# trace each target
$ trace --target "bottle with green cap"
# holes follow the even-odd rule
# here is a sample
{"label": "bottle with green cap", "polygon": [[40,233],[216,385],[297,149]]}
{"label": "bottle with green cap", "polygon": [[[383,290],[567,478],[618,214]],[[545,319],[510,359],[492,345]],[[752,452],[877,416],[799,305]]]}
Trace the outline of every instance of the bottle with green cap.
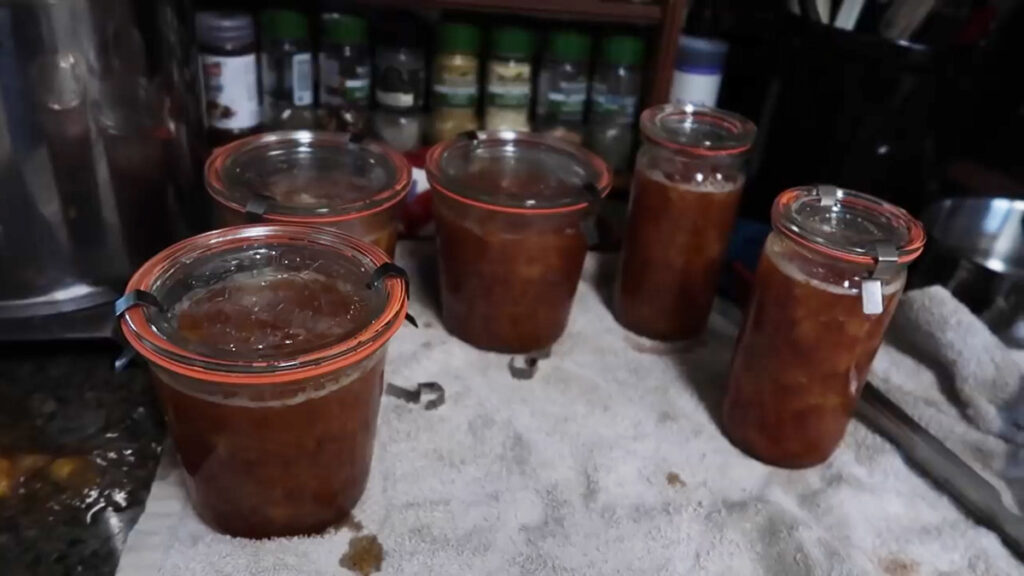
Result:
{"label": "bottle with green cap", "polygon": [[432,138],[436,141],[447,140],[462,132],[478,129],[479,124],[476,113],[478,101],[480,33],[478,28],[470,24],[455,22],[444,22],[437,28],[436,51],[433,72],[433,83],[431,93],[432,121]]}
{"label": "bottle with green cap", "polygon": [[319,57],[321,122],[323,128],[359,133],[368,129],[371,76],[371,66],[368,47],[368,28],[366,19],[355,15],[335,13],[326,13],[321,16],[320,26],[321,34],[321,49]]}
{"label": "bottle with green cap", "polygon": [[609,167],[616,171],[628,170],[633,154],[637,116],[642,77],[642,68],[645,52],[645,43],[641,37],[630,35],[613,35],[603,39],[600,49],[598,67],[594,77],[590,106],[587,140],[587,145],[605,160]]}
{"label": "bottle with green cap", "polygon": [[513,26],[504,26],[493,30],[491,38],[491,54],[487,68],[486,102],[485,109],[485,127],[489,130],[513,130],[530,131],[529,115],[532,96],[532,59],[534,48],[534,36],[532,32],[524,28]]}
{"label": "bottle with green cap", "polygon": [[300,12],[283,9],[270,9],[260,12],[260,28],[261,44],[260,48],[263,122],[272,129],[291,128],[311,128],[314,124],[314,76],[309,28],[306,16]]}
{"label": "bottle with green cap", "polygon": [[554,133],[577,143],[583,143],[583,121],[589,87],[589,70],[591,43],[590,37],[576,30],[558,30],[549,35],[544,64],[539,75],[536,114],[537,130]]}

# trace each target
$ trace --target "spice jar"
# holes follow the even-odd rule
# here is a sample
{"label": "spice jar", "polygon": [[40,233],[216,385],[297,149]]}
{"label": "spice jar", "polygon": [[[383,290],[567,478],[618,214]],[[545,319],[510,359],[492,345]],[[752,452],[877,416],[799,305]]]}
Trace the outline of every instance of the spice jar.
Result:
{"label": "spice jar", "polygon": [[549,39],[546,58],[539,75],[537,96],[536,127],[538,131],[549,132],[576,143],[582,143],[584,114],[589,88],[589,64],[591,40],[589,36],[573,30],[562,30],[552,33]]}
{"label": "spice jar", "polygon": [[204,522],[231,536],[260,538],[320,532],[346,517],[362,495],[370,470],[387,343],[403,322],[407,292],[404,280],[391,276],[374,283],[374,271],[389,261],[380,249],[339,232],[319,227],[275,224],[234,227],[200,235],[171,246],[140,267],[128,284],[120,325],[130,346],[147,360],[186,479],[191,503]]}
{"label": "spice jar", "polygon": [[479,125],[477,118],[478,82],[480,32],[475,26],[461,23],[444,23],[439,27],[437,45],[438,52],[434,64],[432,96],[432,138],[436,141],[447,140],[462,132],[477,129]]}
{"label": "spice jar", "polygon": [[642,80],[642,69],[645,47],[642,37],[627,35],[618,35],[605,38],[602,42],[598,67],[593,84],[588,123],[587,146],[602,157],[614,172],[620,172],[628,169],[633,158],[635,125]]}
{"label": "spice jar", "polygon": [[549,136],[509,131],[471,132],[433,147],[427,155],[426,173],[433,190],[439,256],[442,320],[450,333],[479,348],[508,353],[521,353],[548,348],[563,334],[588,247],[581,224],[611,185],[611,176],[601,159],[582,148]]}
{"label": "spice jar", "polygon": [[697,337],[705,328],[713,303],[720,267],[724,257],[745,180],[745,158],[756,132],[754,125],[743,117],[721,110],[692,106],[661,105],[646,110],[641,117],[641,130],[645,139],[636,161],[628,218],[615,296],[615,314],[623,326],[643,336],[665,341]]}
{"label": "spice jar", "polygon": [[394,150],[377,143],[363,141],[353,142],[349,134],[334,132],[299,131],[280,131],[251,136],[215,150],[207,162],[205,172],[207,190],[217,202],[215,221],[224,227],[255,221],[313,224],[337,229],[376,245],[392,256],[397,238],[398,209],[411,184],[411,169],[405,159]]}
{"label": "spice jar", "polygon": [[314,100],[314,74],[307,16],[297,11],[281,9],[268,9],[261,13],[261,75],[264,126],[274,129],[300,129],[311,128],[315,125]]}
{"label": "spice jar", "polygon": [[777,196],[772,211],[773,230],[764,247],[754,281],[753,292],[738,341],[727,388],[723,423],[724,431],[739,448],[763,462],[793,469],[824,463],[842,439],[873,360],[905,284],[907,265],[921,253],[925,239],[922,225],[902,209],[866,194],[823,185],[790,189]]}
{"label": "spice jar", "polygon": [[196,14],[196,30],[202,76],[202,83],[207,136],[210,144],[215,146],[258,131],[261,117],[259,94],[256,31],[252,16],[242,12],[203,11]]}
{"label": "spice jar", "polygon": [[319,57],[320,75],[320,95],[322,126],[327,129],[363,134],[369,127],[370,65],[367,43],[367,24],[365,19],[353,15],[333,13],[326,13],[321,16],[321,48]]}
{"label": "spice jar", "polygon": [[509,26],[499,28],[493,32],[491,49],[492,55],[488,62],[486,94],[485,127],[489,130],[530,130],[529,114],[532,95],[531,75],[532,71],[531,61],[534,45],[534,35],[529,31],[522,28]]}

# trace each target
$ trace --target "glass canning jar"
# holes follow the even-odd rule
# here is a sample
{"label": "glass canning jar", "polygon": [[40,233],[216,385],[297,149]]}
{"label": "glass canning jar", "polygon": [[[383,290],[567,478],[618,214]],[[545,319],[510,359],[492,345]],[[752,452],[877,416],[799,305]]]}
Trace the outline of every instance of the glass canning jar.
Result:
{"label": "glass canning jar", "polygon": [[641,128],[645,141],[638,154],[632,187],[629,212],[615,296],[615,312],[619,322],[632,331],[653,339],[672,340],[692,338],[703,332],[713,304],[720,268],[725,255],[744,184],[747,153],[755,137],[756,129],[750,121],[738,115],[721,110],[690,105],[680,106],[668,104],[648,108],[641,116]]}
{"label": "glass canning jar", "polygon": [[385,145],[361,140],[354,142],[348,133],[312,131],[280,131],[251,136],[217,149],[207,162],[205,172],[207,190],[217,200],[215,222],[227,226],[256,221],[309,224],[331,227],[354,235],[383,249],[389,256],[393,255],[397,238],[399,208],[411,184],[411,168],[403,156]]}
{"label": "glass canning jar", "polygon": [[728,381],[723,424],[727,436],[741,449],[765,463],[788,468],[808,467],[826,461],[842,439],[873,360],[906,282],[906,266],[921,253],[926,238],[921,224],[902,209],[867,194],[821,185],[789,189],[777,197],[772,212],[773,229],[763,249]]}
{"label": "glass canning jar", "polygon": [[142,266],[128,283],[126,294],[150,293],[162,306],[131,306],[121,316],[121,328],[128,342],[149,364],[182,468],[190,499],[200,518],[216,529],[232,536],[259,538],[319,532],[347,517],[361,496],[369,474],[382,385],[386,345],[404,320],[407,290],[404,280],[392,276],[372,283],[374,270],[389,261],[383,250],[345,234],[321,227],[286,224],[259,224],[224,229],[193,237],[167,248]]}
{"label": "glass canning jar", "polygon": [[434,146],[427,155],[426,172],[435,194],[434,213],[437,227],[443,324],[452,334],[479,348],[508,353],[521,353],[544,349],[552,345],[564,332],[588,247],[582,225],[594,206],[608,191],[612,182],[608,169],[600,158],[580,147],[549,136],[510,131],[473,132]]}

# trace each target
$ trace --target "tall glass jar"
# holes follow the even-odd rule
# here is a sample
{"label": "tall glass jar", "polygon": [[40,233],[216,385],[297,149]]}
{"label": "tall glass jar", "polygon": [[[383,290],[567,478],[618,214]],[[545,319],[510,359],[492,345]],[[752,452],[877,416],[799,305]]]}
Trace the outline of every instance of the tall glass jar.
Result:
{"label": "tall glass jar", "polygon": [[581,225],[611,186],[611,177],[603,161],[586,150],[552,137],[520,132],[496,131],[473,133],[435,145],[427,155],[426,172],[433,190],[439,259],[443,324],[452,334],[478,348],[509,353],[523,353],[549,348],[564,332],[588,247]]}
{"label": "tall glass jar", "polygon": [[256,221],[318,225],[342,230],[375,245],[393,256],[397,238],[398,210],[411,184],[411,168],[402,155],[381,144],[365,141],[353,142],[347,132],[281,131],[251,136],[215,150],[205,166],[206,186],[216,202],[215,222],[225,227]]}
{"label": "tall glass jar", "polygon": [[307,18],[300,12],[282,9],[272,9],[261,12],[261,71],[263,122],[268,129],[304,129],[313,128],[315,123],[314,100],[314,73],[310,38]]}
{"label": "tall glass jar", "polygon": [[645,47],[643,39],[639,36],[618,35],[605,38],[602,42],[598,66],[593,83],[589,109],[587,143],[588,147],[602,157],[614,172],[621,172],[629,169],[633,156],[637,115],[637,105],[640,95],[642,79],[642,69]]}
{"label": "tall glass jar", "polygon": [[511,130],[530,131],[530,108],[532,97],[532,66],[531,61],[534,48],[534,34],[522,27],[506,26],[497,29],[493,32],[491,40],[491,55],[487,65],[487,80],[484,124],[487,130]]}
{"label": "tall glass jar", "polygon": [[921,253],[926,238],[921,224],[904,210],[867,194],[823,185],[790,189],[777,196],[772,213],[773,231],[766,242],[755,277],[753,292],[736,349],[728,384],[723,423],[725,432],[736,446],[765,463],[788,468],[803,468],[824,462],[835,450],[842,439],[873,360],[906,282],[906,266]]}
{"label": "tall glass jar", "polygon": [[589,36],[575,30],[560,30],[552,33],[549,38],[546,57],[539,73],[535,125],[536,131],[547,132],[575,143],[583,143],[583,123],[589,89],[590,73],[589,67],[591,40]]}
{"label": "tall glass jar", "polygon": [[462,132],[478,129],[477,109],[479,88],[479,61],[477,56],[480,44],[480,33],[478,28],[469,24],[448,22],[438,28],[437,53],[434,63],[433,84],[431,101],[432,113],[431,137],[436,142],[449,139]]}
{"label": "tall glass jar", "polygon": [[326,13],[321,16],[321,45],[319,58],[320,84],[321,127],[330,130],[362,134],[369,130],[369,120],[371,68],[367,43],[367,23],[365,19],[350,14]]}
{"label": "tall glass jar", "polygon": [[130,305],[121,317],[121,328],[129,343],[148,363],[184,473],[190,501],[200,517],[215,529],[233,536],[257,538],[316,533],[347,517],[363,493],[369,474],[382,387],[386,345],[404,321],[407,293],[404,281],[393,276],[372,284],[373,272],[389,260],[380,249],[337,231],[309,226],[283,225],[252,225],[225,229],[193,237],[164,250],[141,267],[128,284],[127,294],[150,293],[162,306]]}
{"label": "tall glass jar", "polygon": [[646,110],[641,117],[641,128],[645,141],[638,154],[634,174],[628,219],[615,295],[615,314],[623,326],[641,335],[660,340],[678,340],[696,337],[704,330],[713,303],[717,282],[745,180],[745,159],[756,132],[754,125],[741,116],[717,109],[689,106],[661,105]]}

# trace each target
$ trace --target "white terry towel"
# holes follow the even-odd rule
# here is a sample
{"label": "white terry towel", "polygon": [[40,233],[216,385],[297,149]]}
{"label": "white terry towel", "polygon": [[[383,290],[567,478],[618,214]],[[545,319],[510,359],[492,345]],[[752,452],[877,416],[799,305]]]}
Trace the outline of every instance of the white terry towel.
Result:
{"label": "white terry towel", "polygon": [[[446,404],[434,411],[386,397],[382,406],[374,463],[367,490],[355,512],[364,536],[374,534],[384,550],[379,575],[467,574],[475,576],[521,574],[564,575],[886,575],[890,576],[959,575],[998,576],[1024,572],[994,534],[974,524],[947,498],[907,466],[890,444],[854,421],[843,444],[827,464],[805,471],[785,471],[762,465],[732,448],[714,423],[735,337],[736,312],[725,306],[716,309],[707,338],[686,346],[659,344],[630,334],[615,323],[601,296],[613,257],[590,255],[567,330],[533,380],[513,381],[507,370],[508,356],[478,351],[445,333],[433,308],[429,279],[414,278],[412,308],[423,328],[402,328],[389,347],[386,380],[409,388],[422,381],[438,381],[446,388]],[[128,538],[118,576],[301,576],[349,574],[339,564],[356,532],[346,527],[317,537],[252,541],[219,536],[200,522],[187,503],[179,470],[171,456],[163,462],[144,514]],[[948,442],[969,427],[973,435],[963,448],[987,441],[993,455],[1000,440],[961,419],[928,368],[892,347],[884,348],[872,377],[927,425],[948,417],[950,424],[935,432]],[[412,271],[435,257],[430,246],[401,244],[398,261]],[[999,459],[982,461],[996,470]]]}

